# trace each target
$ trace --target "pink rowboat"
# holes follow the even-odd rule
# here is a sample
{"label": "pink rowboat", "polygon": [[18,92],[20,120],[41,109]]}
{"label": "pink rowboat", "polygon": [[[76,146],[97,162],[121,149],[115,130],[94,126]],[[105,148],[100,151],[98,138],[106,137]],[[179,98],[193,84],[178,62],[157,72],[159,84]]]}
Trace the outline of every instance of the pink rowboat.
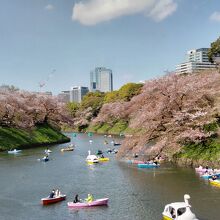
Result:
{"label": "pink rowboat", "polygon": [[62,201],[66,199],[66,195],[60,195],[59,197],[49,198],[50,197],[43,198],[41,199],[42,205],[46,205],[59,202]]}
{"label": "pink rowboat", "polygon": [[99,206],[103,206],[108,204],[108,200],[109,200],[108,198],[104,198],[102,199],[98,199],[92,202],[81,202],[77,203],[69,202],[67,203],[68,207],[73,208],[83,208],[88,207]]}

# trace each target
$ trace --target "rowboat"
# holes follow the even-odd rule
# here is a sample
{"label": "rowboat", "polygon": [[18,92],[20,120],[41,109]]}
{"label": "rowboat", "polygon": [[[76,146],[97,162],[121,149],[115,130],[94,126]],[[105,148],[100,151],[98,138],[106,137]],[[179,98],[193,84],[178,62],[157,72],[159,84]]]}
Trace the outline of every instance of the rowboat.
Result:
{"label": "rowboat", "polygon": [[210,184],[212,184],[212,185],[220,187],[220,180],[215,180],[209,179]]}
{"label": "rowboat", "polygon": [[74,149],[74,147],[65,147],[67,148],[63,148],[62,147],[61,152],[69,151],[73,151]]}
{"label": "rowboat", "polygon": [[109,158],[105,157],[101,158],[103,157],[98,157],[98,161],[101,162],[105,162],[109,161]]}
{"label": "rowboat", "polygon": [[44,157],[40,159],[37,160],[44,162],[48,162],[49,160],[49,158],[48,157]]}
{"label": "rowboat", "polygon": [[49,154],[53,152],[52,151],[48,149],[46,149],[45,152],[45,154]]}
{"label": "rowboat", "polygon": [[139,169],[140,168],[157,168],[161,165],[153,163],[148,163],[150,164],[139,164],[137,165]]}
{"label": "rowboat", "polygon": [[16,149],[8,151],[9,154],[16,154],[21,152],[23,150],[19,150]]}
{"label": "rowboat", "polygon": [[205,179],[209,179],[213,177],[211,176],[217,176],[219,178],[220,177],[220,173],[214,174],[215,173],[211,174],[205,174],[200,176]]}
{"label": "rowboat", "polygon": [[67,203],[68,207],[73,208],[83,208],[97,206],[103,206],[108,204],[108,200],[110,199],[106,198],[101,198],[103,199],[98,199],[94,201],[90,202],[81,202],[77,203],[69,202]]}
{"label": "rowboat", "polygon": [[59,202],[65,200],[66,199],[66,195],[60,195],[60,196],[52,198],[46,197],[47,198],[42,198],[41,201],[42,204],[45,205],[46,205]]}
{"label": "rowboat", "polygon": [[190,196],[186,194],[185,196],[184,194],[184,202],[179,202],[171,203],[165,206],[164,210],[162,214],[163,216],[163,220],[198,220],[195,215],[191,210],[190,207],[188,200],[190,199]]}
{"label": "rowboat", "polygon": [[145,162],[144,161],[136,160],[128,160],[127,162],[131,164],[144,164]]}
{"label": "rowboat", "polygon": [[96,154],[97,155],[102,155],[103,153],[103,151],[102,150],[98,150]]}

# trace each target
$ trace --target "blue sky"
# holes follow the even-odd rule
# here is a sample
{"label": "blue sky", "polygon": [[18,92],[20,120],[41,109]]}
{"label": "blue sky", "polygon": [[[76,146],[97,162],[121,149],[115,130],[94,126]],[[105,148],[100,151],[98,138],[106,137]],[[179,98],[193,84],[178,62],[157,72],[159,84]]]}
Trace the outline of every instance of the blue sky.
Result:
{"label": "blue sky", "polygon": [[165,70],[174,70],[176,64],[184,61],[186,50],[202,47],[209,47],[210,43],[220,37],[220,0],[90,0],[0,0],[0,84],[12,84],[22,89],[33,91],[39,91],[38,82],[47,82],[42,91],[51,91],[55,94],[63,90],[67,90],[72,86],[78,85],[89,86],[89,71],[98,66],[104,66],[113,69],[114,89],[117,89],[125,83],[130,81],[135,82],[142,80],[151,79],[163,75]]}

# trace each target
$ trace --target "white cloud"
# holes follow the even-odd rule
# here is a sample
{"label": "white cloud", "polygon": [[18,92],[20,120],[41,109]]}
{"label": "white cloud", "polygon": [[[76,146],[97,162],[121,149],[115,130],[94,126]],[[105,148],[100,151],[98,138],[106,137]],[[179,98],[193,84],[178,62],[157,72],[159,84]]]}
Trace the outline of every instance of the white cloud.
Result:
{"label": "white cloud", "polygon": [[138,13],[142,13],[152,18],[156,21],[161,21],[174,12],[177,8],[177,3],[173,2],[176,0],[89,0],[85,1],[81,1],[73,6],[73,10],[72,19],[78,21],[82,24],[87,25],[94,25],[101,22],[111,20],[118,17],[123,16],[130,15]]}
{"label": "white cloud", "polygon": [[171,14],[176,11],[177,7],[177,3],[173,2],[173,0],[163,0],[159,1],[156,5],[155,3],[155,7],[150,11],[149,16],[153,18],[154,20],[158,22],[161,21]]}
{"label": "white cloud", "polygon": [[214,12],[210,17],[210,20],[220,22],[220,12],[216,12],[218,11]]}
{"label": "white cloud", "polygon": [[54,9],[54,6],[50,4],[47,5],[43,8],[48,11],[50,11]]}

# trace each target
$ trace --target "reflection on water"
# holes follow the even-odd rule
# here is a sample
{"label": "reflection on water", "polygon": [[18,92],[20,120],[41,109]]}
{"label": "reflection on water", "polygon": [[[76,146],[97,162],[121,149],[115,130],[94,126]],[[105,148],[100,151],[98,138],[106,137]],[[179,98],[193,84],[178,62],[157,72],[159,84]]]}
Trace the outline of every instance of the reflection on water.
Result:
{"label": "reflection on water", "polygon": [[[109,144],[104,146],[104,139],[101,135],[92,137],[93,143],[89,143],[90,138],[83,134],[71,139],[77,146],[73,152],[65,152],[61,153],[60,149],[69,144],[52,146],[51,148],[52,152],[50,156],[51,160],[47,163],[36,160],[42,158],[44,153],[45,148],[39,148],[24,150],[21,154],[13,155],[9,155],[6,153],[0,153],[0,173],[1,177],[0,186],[1,191],[0,196],[0,206],[1,220],[21,220],[44,219],[53,220],[57,219],[66,220],[88,220],[92,219],[101,220],[110,219],[143,220],[141,219],[154,220],[159,220],[163,217],[161,214],[165,205],[171,202],[183,201],[183,195],[186,193],[190,194],[192,209],[199,219],[208,220],[219,220],[218,208],[220,203],[220,188],[212,186],[206,181],[198,177],[192,169],[175,168],[169,165],[164,165],[160,168],[156,169],[139,169],[135,166],[120,162],[114,159],[115,155],[109,154],[105,155],[109,157],[111,161],[95,165],[88,165],[85,161],[89,150],[94,154],[98,149],[105,150],[113,146]],[[67,208],[67,201],[72,201],[76,193],[79,194],[80,198],[84,199],[88,193],[92,193],[95,198],[109,197],[109,205],[106,207],[100,207],[86,208],[78,210]],[[40,203],[41,198],[47,196],[52,188],[59,188],[63,193],[67,194],[67,200],[59,203],[44,207]],[[111,138],[108,138],[108,142],[111,143]]]}

